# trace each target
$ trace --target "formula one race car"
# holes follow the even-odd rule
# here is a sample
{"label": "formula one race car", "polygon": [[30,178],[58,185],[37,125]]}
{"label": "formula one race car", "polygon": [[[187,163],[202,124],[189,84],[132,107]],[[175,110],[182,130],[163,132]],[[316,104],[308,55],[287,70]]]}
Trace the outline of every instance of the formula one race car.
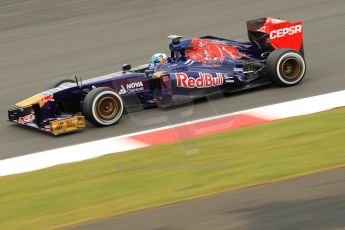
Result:
{"label": "formula one race car", "polygon": [[241,42],[210,36],[182,40],[182,36],[170,35],[170,58],[163,54],[154,55],[150,63],[133,68],[128,64],[122,65],[122,71],[82,81],[77,79],[61,79],[51,84],[46,91],[33,96],[16,104],[16,108],[8,111],[9,121],[36,128],[55,135],[80,129],[85,128],[85,119],[97,126],[108,126],[113,125],[119,121],[124,112],[155,107],[166,107],[186,103],[198,98],[213,94],[240,91],[273,83],[279,86],[292,86],[297,84],[303,79],[306,69],[306,64],[304,59],[302,22],[293,23],[279,19],[265,18],[252,20],[247,22],[248,34],[250,42]]}

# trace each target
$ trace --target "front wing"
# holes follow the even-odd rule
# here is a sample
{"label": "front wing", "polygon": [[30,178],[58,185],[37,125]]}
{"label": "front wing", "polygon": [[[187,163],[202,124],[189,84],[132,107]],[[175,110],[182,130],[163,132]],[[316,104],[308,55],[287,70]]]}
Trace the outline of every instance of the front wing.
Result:
{"label": "front wing", "polygon": [[16,123],[25,126],[31,127],[41,131],[55,135],[57,135],[82,129],[86,127],[84,116],[70,116],[72,115],[58,117],[56,118],[52,118],[45,120],[39,120],[40,115],[36,113],[32,107],[28,107],[26,108],[17,108],[8,110],[8,118],[10,122]]}

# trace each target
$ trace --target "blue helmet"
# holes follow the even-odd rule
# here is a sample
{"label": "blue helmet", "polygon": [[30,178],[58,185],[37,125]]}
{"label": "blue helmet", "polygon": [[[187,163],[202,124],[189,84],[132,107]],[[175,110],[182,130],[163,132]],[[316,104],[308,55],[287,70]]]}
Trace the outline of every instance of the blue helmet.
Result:
{"label": "blue helmet", "polygon": [[151,69],[155,67],[153,66],[156,66],[156,64],[162,64],[167,62],[168,58],[166,54],[164,53],[157,53],[153,55],[150,60],[149,66]]}

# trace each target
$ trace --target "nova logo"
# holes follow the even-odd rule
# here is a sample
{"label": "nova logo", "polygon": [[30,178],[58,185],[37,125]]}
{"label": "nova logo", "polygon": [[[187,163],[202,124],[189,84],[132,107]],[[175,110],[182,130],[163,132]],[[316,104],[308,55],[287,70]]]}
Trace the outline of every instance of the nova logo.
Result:
{"label": "nova logo", "polygon": [[136,83],[131,83],[127,84],[127,89],[133,89],[141,87],[143,87],[143,83],[141,82],[134,82]]}
{"label": "nova logo", "polygon": [[216,73],[216,77],[213,77],[212,74],[208,73],[199,73],[199,75],[197,78],[189,77],[184,73],[176,73],[177,83],[177,87],[192,88],[206,88],[213,87],[221,85],[223,85],[223,74],[221,73]]}
{"label": "nova logo", "polygon": [[303,32],[302,31],[302,25],[296,25],[287,28],[283,28],[276,30],[272,30],[269,35],[271,40],[286,36],[287,35],[291,35],[299,33]]}
{"label": "nova logo", "polygon": [[135,83],[130,83],[126,84],[126,86],[125,88],[122,84],[121,86],[121,90],[120,88],[119,93],[120,95],[128,93],[134,93],[139,92],[144,90],[144,87],[143,82],[133,82]]}

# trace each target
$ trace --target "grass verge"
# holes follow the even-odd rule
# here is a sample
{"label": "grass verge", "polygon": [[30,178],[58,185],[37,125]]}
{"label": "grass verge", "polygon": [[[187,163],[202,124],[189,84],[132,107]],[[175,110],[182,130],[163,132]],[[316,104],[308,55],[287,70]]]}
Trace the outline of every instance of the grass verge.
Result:
{"label": "grass verge", "polygon": [[121,214],[131,211],[158,206],[238,188],[280,180],[286,178],[322,170],[328,168],[343,166],[345,162],[345,124],[344,120],[345,108],[305,116],[268,124],[253,126],[229,132],[200,138],[178,143],[155,146],[125,153],[110,155],[82,162],[59,166],[31,173],[0,178],[0,229],[51,229]]}

